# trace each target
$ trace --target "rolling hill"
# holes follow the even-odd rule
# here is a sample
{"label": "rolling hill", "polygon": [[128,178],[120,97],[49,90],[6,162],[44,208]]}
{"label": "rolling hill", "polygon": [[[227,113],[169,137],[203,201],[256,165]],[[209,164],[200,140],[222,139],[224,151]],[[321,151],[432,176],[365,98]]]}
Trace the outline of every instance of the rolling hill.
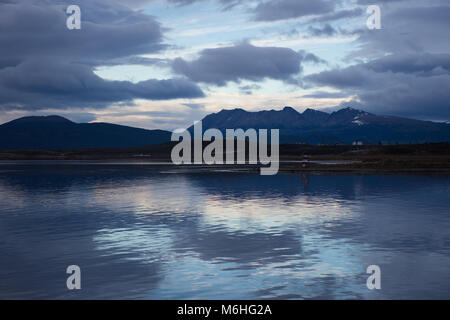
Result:
{"label": "rolling hill", "polygon": [[0,149],[7,150],[42,150],[96,148],[122,148],[147,146],[164,143],[170,141],[171,132],[159,130],[148,130],[106,123],[76,123],[59,116],[40,116],[38,117],[23,117],[4,124],[0,126]]}

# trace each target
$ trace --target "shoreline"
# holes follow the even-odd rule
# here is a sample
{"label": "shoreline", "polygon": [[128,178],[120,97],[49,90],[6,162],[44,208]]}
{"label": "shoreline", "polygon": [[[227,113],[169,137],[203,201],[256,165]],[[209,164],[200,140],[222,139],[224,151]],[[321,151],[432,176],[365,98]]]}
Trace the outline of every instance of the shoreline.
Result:
{"label": "shoreline", "polygon": [[[298,144],[280,145],[279,172],[306,173],[322,172],[327,173],[445,173],[450,173],[450,143],[436,143],[430,144],[374,146],[320,145],[304,145]],[[173,143],[143,147],[120,149],[110,149],[42,150],[0,150],[0,165],[17,164],[30,164],[49,163],[53,165],[58,163],[65,164],[95,164],[122,165],[126,164],[135,165],[157,165],[176,168],[193,169],[203,166],[194,164],[177,166],[172,163],[170,155],[173,147]],[[249,171],[258,170],[262,165],[247,164],[243,165],[235,164],[231,165],[203,165],[205,168]]]}
{"label": "shoreline", "polygon": [[[205,171],[228,170],[235,172],[257,172],[263,166],[250,164],[241,165],[235,164],[216,165],[198,164],[190,164],[176,165],[165,159],[137,159],[133,158],[127,159],[122,159],[20,159],[22,160],[14,159],[0,159],[0,167],[15,166],[52,166],[56,165],[67,166],[73,165],[112,166],[147,166],[155,168],[159,167],[184,170],[192,169],[192,173],[196,173],[198,169],[204,169]],[[312,165],[313,161],[304,167],[302,161],[289,160],[280,162],[279,173],[295,173],[299,174],[322,173],[345,174],[349,173],[366,174],[419,174],[423,173],[430,174],[450,174],[450,167],[423,167],[417,166],[401,167],[389,167],[371,164],[371,167],[365,167],[363,163],[359,161],[352,164],[340,164],[328,165],[326,164]]]}

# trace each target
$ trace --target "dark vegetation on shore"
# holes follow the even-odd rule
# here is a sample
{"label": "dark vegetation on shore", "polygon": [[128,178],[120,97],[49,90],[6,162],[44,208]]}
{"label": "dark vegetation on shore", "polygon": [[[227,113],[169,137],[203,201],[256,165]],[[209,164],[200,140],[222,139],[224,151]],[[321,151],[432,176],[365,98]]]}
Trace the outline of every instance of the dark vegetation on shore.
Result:
{"label": "dark vegetation on shore", "polygon": [[[333,145],[326,145],[320,146],[314,145],[292,144],[280,145],[280,152],[281,170],[286,171],[334,170],[338,171],[355,170],[411,170],[446,171],[450,170],[450,143],[430,143],[428,144],[388,145],[384,146],[379,145],[365,146]],[[129,161],[140,162],[157,161],[170,162],[171,150],[176,143],[167,143],[146,147],[115,149],[87,149],[65,150],[0,150],[0,160],[86,160]],[[317,166],[314,161],[339,160],[351,161],[351,163],[329,164]]]}
{"label": "dark vegetation on shore", "polygon": [[[352,161],[352,163],[320,166],[320,170],[353,171],[375,171],[379,170],[394,171],[450,171],[450,143],[432,143],[428,144],[419,144],[376,146],[304,146],[300,150],[291,145],[281,146],[280,151],[281,159],[286,160],[292,159],[299,160],[303,159],[320,160],[345,160]],[[287,163],[282,165],[282,170],[298,170],[299,166],[295,164],[291,164]],[[308,164],[304,170],[311,170],[318,169]],[[303,151],[303,155],[298,154]]]}

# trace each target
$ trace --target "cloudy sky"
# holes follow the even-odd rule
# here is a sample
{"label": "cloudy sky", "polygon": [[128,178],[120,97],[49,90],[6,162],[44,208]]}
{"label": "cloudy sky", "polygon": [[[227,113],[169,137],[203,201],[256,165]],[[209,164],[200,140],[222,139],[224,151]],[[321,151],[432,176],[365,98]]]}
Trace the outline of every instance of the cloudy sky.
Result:
{"label": "cloudy sky", "polygon": [[[209,113],[238,107],[251,111],[292,106],[300,112],[307,108],[331,110],[344,106],[353,106],[370,112],[439,121],[450,120],[450,2],[446,0],[260,0],[0,0],[0,123],[25,115],[59,114],[77,122],[110,122],[146,128],[176,129],[185,127]],[[81,30],[69,30],[66,25],[68,5],[78,5],[81,10]],[[378,5],[381,10],[381,29],[370,30],[365,23],[370,15],[366,12],[368,5]]]}

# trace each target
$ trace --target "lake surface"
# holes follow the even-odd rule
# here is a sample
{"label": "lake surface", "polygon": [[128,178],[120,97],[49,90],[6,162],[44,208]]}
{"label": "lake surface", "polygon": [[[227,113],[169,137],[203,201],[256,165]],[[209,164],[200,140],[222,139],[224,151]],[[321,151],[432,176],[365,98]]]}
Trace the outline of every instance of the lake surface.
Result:
{"label": "lake surface", "polygon": [[[316,299],[450,299],[450,175],[435,175],[279,174],[275,176],[217,168],[188,170],[159,165],[46,162],[2,162],[0,166],[0,298],[53,299]],[[66,286],[66,268],[70,265],[80,265],[82,289],[69,291]],[[381,269],[381,290],[369,290],[366,285],[368,265],[378,265]]]}

